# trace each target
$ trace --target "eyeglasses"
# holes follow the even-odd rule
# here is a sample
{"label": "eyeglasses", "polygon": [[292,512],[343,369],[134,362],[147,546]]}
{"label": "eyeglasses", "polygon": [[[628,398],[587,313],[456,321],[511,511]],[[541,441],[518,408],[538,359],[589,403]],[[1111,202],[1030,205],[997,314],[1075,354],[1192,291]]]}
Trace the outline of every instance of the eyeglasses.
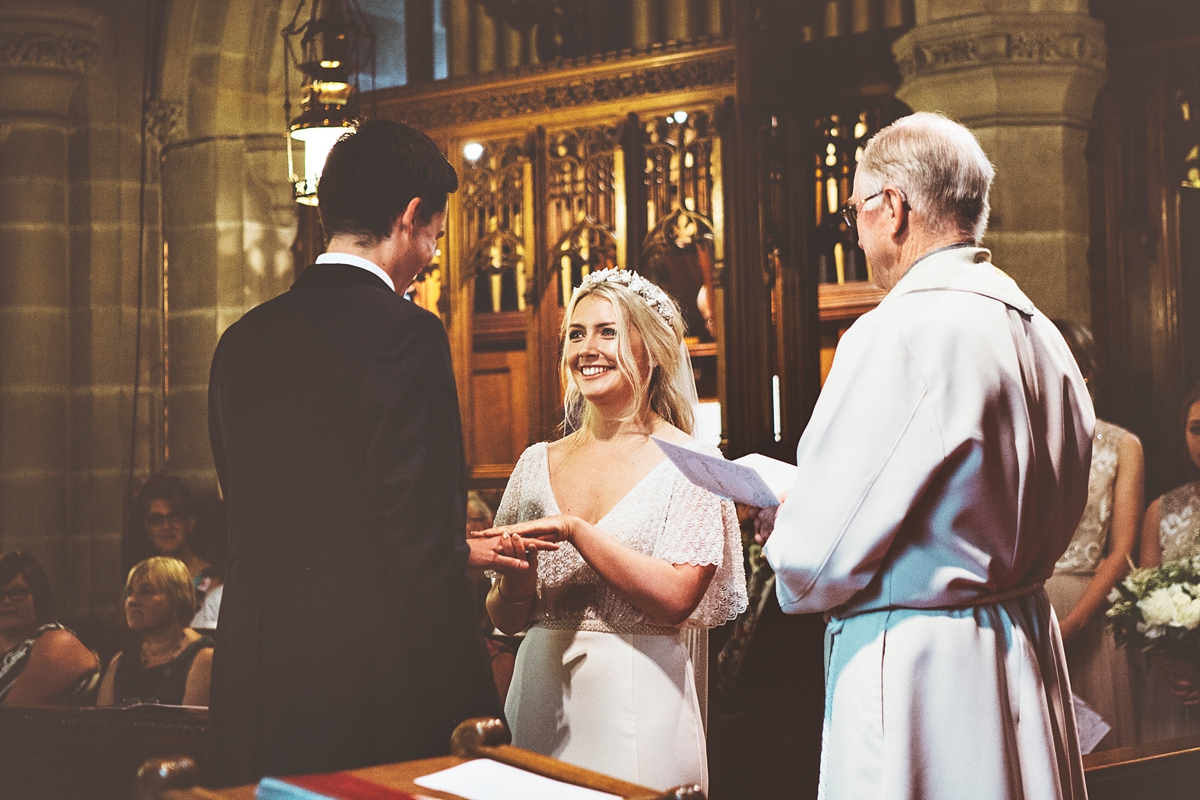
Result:
{"label": "eyeglasses", "polygon": [[851,230],[855,230],[857,225],[857,218],[860,207],[867,202],[885,193],[888,188],[892,188],[899,196],[901,200],[901,207],[905,210],[911,210],[904,192],[891,186],[885,186],[883,189],[853,204],[847,203],[841,207],[840,212],[843,218]]}
{"label": "eyeglasses", "polygon": [[0,590],[0,598],[6,598],[14,604],[21,603],[28,599],[32,596],[32,592],[28,589],[24,587],[17,587],[6,590]]}
{"label": "eyeglasses", "polygon": [[146,516],[146,524],[150,527],[161,527],[169,524],[176,525],[182,524],[186,518],[182,513],[172,513],[168,514],[158,513],[151,513]]}
{"label": "eyeglasses", "polygon": [[843,205],[840,210],[841,215],[850,229],[856,230],[858,210],[865,203],[883,194],[885,190],[881,190],[853,204],[849,203]]}

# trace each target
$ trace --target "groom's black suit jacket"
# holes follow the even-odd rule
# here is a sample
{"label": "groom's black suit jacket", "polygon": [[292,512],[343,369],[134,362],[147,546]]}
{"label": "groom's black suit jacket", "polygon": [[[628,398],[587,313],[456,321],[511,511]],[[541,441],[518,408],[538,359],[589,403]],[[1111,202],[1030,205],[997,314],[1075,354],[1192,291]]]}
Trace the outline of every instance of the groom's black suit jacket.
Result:
{"label": "groom's black suit jacket", "polygon": [[289,292],[250,311],[224,333],[214,355],[209,385],[209,429],[215,463],[228,505],[229,544],[226,580],[216,639],[211,690],[209,784],[222,787],[278,775],[338,770],[447,753],[454,724],[471,715],[500,715],[499,705],[480,634],[464,539],[465,469],[458,406],[446,335],[438,318],[398,296],[381,279],[353,265],[321,264],[308,267]]}

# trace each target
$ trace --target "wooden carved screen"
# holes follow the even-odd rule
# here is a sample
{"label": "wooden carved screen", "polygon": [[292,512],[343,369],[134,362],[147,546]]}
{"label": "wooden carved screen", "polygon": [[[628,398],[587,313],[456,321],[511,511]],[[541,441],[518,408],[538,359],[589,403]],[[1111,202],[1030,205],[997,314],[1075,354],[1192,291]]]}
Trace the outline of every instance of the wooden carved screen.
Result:
{"label": "wooden carved screen", "polygon": [[1092,272],[1092,324],[1100,359],[1100,371],[1094,384],[1098,414],[1135,432],[1145,448],[1146,498],[1151,499],[1187,480],[1192,469],[1181,444],[1180,403],[1200,377],[1200,40],[1200,22],[1190,2],[1135,3],[1130,0],[1104,0],[1096,9],[1108,28],[1110,81],[1095,103],[1097,123],[1088,143],[1092,220],[1089,254]]}
{"label": "wooden carved screen", "polygon": [[588,272],[618,265],[618,238],[624,239],[624,156],[620,147],[621,125],[572,128],[547,134],[547,198],[545,223],[550,252],[547,260],[548,280],[557,279],[557,299],[560,306],[566,307],[572,290]]}
{"label": "wooden carved screen", "polygon": [[[525,446],[555,436],[562,396],[558,368],[562,314],[573,288],[591,271],[612,266],[645,269],[644,250],[653,227],[679,209],[697,224],[681,226],[712,246],[709,266],[716,295],[711,315],[719,318],[722,227],[719,141],[708,126],[714,109],[729,104],[736,87],[734,41],[714,39],[676,44],[612,58],[561,63],[525,72],[383,90],[371,98],[380,115],[419,127],[441,145],[460,174],[461,190],[450,197],[440,303],[422,298],[441,312],[450,337],[472,485],[477,489],[500,490]],[[697,309],[692,332],[717,363],[719,350]],[[720,392],[714,364],[701,374],[714,398]],[[645,158],[648,145],[663,144],[657,165]],[[685,236],[672,235],[670,247],[689,246]],[[696,308],[696,290],[680,302]]]}
{"label": "wooden carved screen", "polygon": [[530,367],[526,351],[527,301],[532,282],[533,217],[532,213],[533,179],[528,137],[513,137],[483,142],[477,158],[464,164],[460,206],[461,233],[457,241],[466,285],[461,297],[470,301],[471,321],[470,418],[465,426],[467,457],[477,481],[504,479],[530,438],[528,388]]}
{"label": "wooden carved screen", "polygon": [[687,341],[701,404],[697,435],[716,443],[721,437],[721,413],[718,384],[718,343],[720,332],[717,290],[723,262],[722,188],[720,178],[720,142],[713,130],[710,109],[678,110],[662,116],[652,116],[640,121],[641,145],[644,157],[641,184],[642,194],[637,212],[645,215],[637,222],[647,231],[638,268],[672,295],[682,310],[687,326]]}
{"label": "wooden carved screen", "polygon": [[838,340],[858,316],[878,304],[885,293],[872,280],[871,267],[858,244],[857,233],[847,225],[839,210],[852,195],[854,174],[866,142],[881,129],[909,111],[898,101],[891,97],[880,100],[863,99],[854,103],[845,103],[838,110],[816,115],[814,122],[809,179],[812,193],[810,251],[818,275],[821,330],[821,383],[831,367]]}

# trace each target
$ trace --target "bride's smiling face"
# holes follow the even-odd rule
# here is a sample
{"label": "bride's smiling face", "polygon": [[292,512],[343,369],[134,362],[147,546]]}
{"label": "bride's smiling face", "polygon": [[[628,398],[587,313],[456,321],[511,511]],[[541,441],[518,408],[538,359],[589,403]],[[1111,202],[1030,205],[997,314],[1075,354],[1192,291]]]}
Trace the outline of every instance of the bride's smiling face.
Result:
{"label": "bride's smiling face", "polygon": [[[585,399],[595,405],[627,405],[633,400],[633,387],[628,377],[621,370],[620,336],[616,312],[611,301],[598,295],[589,295],[580,299],[575,305],[566,336],[567,361],[573,382]],[[628,344],[634,363],[626,366],[647,375],[650,370],[649,361],[643,339],[634,327],[627,326]]]}

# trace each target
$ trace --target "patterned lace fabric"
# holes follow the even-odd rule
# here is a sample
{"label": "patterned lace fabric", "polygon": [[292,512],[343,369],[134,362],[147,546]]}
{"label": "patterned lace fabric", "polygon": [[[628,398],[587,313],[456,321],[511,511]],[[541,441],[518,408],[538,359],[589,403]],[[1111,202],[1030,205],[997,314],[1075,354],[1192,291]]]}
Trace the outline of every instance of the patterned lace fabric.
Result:
{"label": "patterned lace fabric", "polygon": [[[601,531],[633,550],[676,564],[717,565],[717,571],[704,597],[682,628],[711,628],[733,619],[748,606],[740,534],[733,504],[691,484],[668,460],[662,461],[596,524]],[[559,550],[539,554],[537,597],[530,616],[533,624],[548,628],[643,634],[674,634],[678,628],[659,624],[610,589],[571,544],[563,544]],[[546,442],[527,448],[516,465],[494,520],[498,526],[560,513],[551,488]],[[708,454],[719,455],[718,449],[695,442],[692,447]]]}
{"label": "patterned lace fabric", "polygon": [[1093,574],[1104,556],[1111,523],[1113,493],[1118,467],[1118,445],[1126,431],[1119,426],[1097,419],[1094,437],[1091,466],[1089,475],[1087,504],[1072,540],[1055,565],[1055,573]]}
{"label": "patterned lace fabric", "polygon": [[1162,559],[1164,563],[1200,554],[1200,498],[1197,494],[1197,482],[1190,482],[1160,497],[1159,520],[1159,538],[1163,554]]}

